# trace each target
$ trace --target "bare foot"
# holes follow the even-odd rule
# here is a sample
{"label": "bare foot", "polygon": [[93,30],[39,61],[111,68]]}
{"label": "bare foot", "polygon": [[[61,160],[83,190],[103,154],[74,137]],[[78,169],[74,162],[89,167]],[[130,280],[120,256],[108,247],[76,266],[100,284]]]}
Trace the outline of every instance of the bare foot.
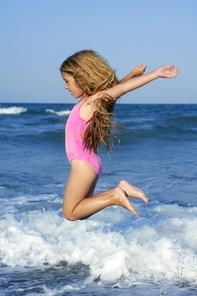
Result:
{"label": "bare foot", "polygon": [[119,205],[125,208],[126,209],[128,209],[131,213],[137,217],[139,217],[139,213],[138,212],[134,207],[129,201],[126,196],[124,190],[119,187],[116,187],[114,191],[115,199],[116,197],[116,202],[115,204]]}
{"label": "bare foot", "polygon": [[137,66],[132,70],[133,76],[134,77],[136,77],[141,75],[145,72],[146,68],[146,65],[144,64],[142,64]]}
{"label": "bare foot", "polygon": [[147,198],[142,190],[134,186],[128,182],[124,180],[122,180],[120,181],[118,186],[122,188],[125,192],[128,197],[132,197],[141,199],[142,200],[146,203],[148,203],[148,198]]}

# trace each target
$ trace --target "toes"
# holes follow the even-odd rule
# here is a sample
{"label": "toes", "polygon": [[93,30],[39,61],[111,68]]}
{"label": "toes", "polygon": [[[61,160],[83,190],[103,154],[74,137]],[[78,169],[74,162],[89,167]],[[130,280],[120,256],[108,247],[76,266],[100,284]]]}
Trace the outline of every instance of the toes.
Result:
{"label": "toes", "polygon": [[141,196],[141,200],[142,200],[147,204],[149,200],[147,196],[146,198],[145,194],[142,198]]}
{"label": "toes", "polygon": [[137,210],[135,209],[131,212],[137,217],[139,217],[139,214]]}

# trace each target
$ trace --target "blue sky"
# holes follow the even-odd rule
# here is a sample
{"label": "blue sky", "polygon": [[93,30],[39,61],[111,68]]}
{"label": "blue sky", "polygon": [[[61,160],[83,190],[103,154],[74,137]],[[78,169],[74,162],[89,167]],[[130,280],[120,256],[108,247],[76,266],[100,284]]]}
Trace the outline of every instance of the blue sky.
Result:
{"label": "blue sky", "polygon": [[197,66],[197,0],[164,0],[70,0],[0,0],[0,28],[1,44],[0,67],[1,71],[0,94],[0,102],[30,102],[63,103],[74,102],[73,98],[65,91],[63,82],[59,73],[59,66],[67,57],[77,51],[84,49],[94,49],[105,57],[116,71],[119,78],[125,75],[136,65],[143,63],[147,64],[147,72],[157,67],[168,64],[176,64],[181,70],[178,78],[170,80],[160,79],[149,84],[121,98],[121,103],[197,103],[197,80],[196,76]]}

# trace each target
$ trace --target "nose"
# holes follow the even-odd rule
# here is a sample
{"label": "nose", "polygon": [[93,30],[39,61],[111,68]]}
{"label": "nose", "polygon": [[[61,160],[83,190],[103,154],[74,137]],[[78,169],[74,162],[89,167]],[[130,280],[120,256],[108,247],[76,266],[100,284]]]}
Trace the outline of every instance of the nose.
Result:
{"label": "nose", "polygon": [[66,83],[65,85],[65,89],[68,89],[68,87]]}

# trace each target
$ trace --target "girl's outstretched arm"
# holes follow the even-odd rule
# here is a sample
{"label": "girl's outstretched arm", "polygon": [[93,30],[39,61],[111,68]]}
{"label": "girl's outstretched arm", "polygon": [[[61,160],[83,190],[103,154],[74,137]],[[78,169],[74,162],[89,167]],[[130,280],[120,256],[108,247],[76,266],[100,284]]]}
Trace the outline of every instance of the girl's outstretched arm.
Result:
{"label": "girl's outstretched arm", "polygon": [[146,65],[144,64],[140,64],[142,65],[139,65],[133,68],[132,71],[129,72],[125,77],[120,80],[120,83],[122,83],[130,79],[135,77],[140,76],[143,74],[144,74],[144,73],[146,69]]}
{"label": "girl's outstretched arm", "polygon": [[174,66],[175,65],[171,65],[169,66],[164,66],[146,74],[136,77],[135,77],[115,86],[105,91],[103,91],[96,94],[98,95],[107,94],[111,96],[112,98],[116,99],[125,94],[146,84],[158,78],[173,78],[177,77],[179,73],[179,69]]}

